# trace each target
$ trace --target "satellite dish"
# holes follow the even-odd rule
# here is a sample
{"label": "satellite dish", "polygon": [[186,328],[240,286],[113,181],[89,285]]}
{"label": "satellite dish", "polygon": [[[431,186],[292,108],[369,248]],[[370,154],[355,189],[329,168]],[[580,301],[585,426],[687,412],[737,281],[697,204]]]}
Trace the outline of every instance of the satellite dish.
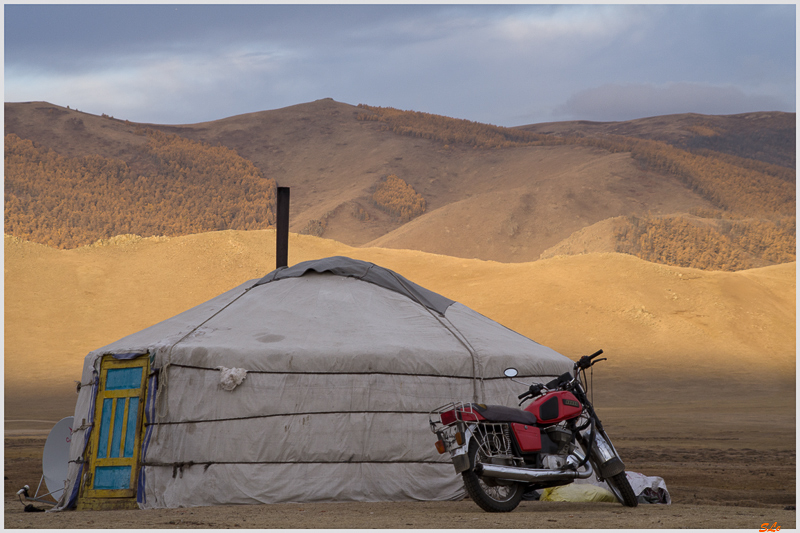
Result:
{"label": "satellite dish", "polygon": [[46,441],[43,454],[43,473],[48,491],[54,493],[64,489],[65,483],[68,477],[69,455],[69,451],[71,443],[73,423],[73,417],[66,417],[59,421],[50,432]]}

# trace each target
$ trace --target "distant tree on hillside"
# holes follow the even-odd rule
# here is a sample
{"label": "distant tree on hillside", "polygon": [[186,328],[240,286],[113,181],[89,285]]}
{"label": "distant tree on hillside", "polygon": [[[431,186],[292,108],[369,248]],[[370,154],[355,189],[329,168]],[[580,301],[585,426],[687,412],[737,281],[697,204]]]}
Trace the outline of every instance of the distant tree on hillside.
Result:
{"label": "distant tree on hillside", "polygon": [[372,196],[373,203],[379,208],[390,214],[399,218],[404,222],[408,221],[425,212],[426,207],[426,203],[425,199],[403,180],[393,174],[388,176],[377,186],[375,191]]}
{"label": "distant tree on hillside", "polygon": [[617,251],[634,255],[648,261],[671,265],[704,269],[732,271],[779,263],[795,261],[795,217],[783,217],[776,220],[737,218],[718,218],[719,222],[711,225],[694,223],[682,217],[628,216],[616,233]]}
{"label": "distant tree on hillside", "polygon": [[476,122],[425,113],[369,106],[360,103],[358,107],[365,110],[357,115],[357,120],[382,122],[384,129],[400,135],[436,140],[448,145],[459,144],[483,149],[494,148],[503,148],[526,145],[552,145],[565,144],[565,140],[553,136],[484,124]]}
{"label": "distant tree on hillside", "polygon": [[148,129],[149,141],[130,166],[123,161],[94,155],[74,158],[64,157],[51,150],[37,148],[32,142],[11,134],[5,136],[4,166],[5,170],[5,233],[58,248],[72,248],[116,235],[133,233],[143,236],[165,235],[170,236],[226,229],[258,229],[267,227],[274,222],[275,181],[263,176],[260,170],[228,148],[211,146]]}
{"label": "distant tree on hillside", "polygon": [[796,191],[794,183],[756,169],[756,165],[746,167],[734,164],[735,158],[724,156],[694,154],[671,146],[665,142],[636,139],[611,135],[600,138],[584,138],[581,144],[599,147],[614,152],[630,152],[635,159],[645,164],[648,168],[675,176],[691,189],[721,208],[729,211],[758,216],[771,215],[791,215],[795,213]]}

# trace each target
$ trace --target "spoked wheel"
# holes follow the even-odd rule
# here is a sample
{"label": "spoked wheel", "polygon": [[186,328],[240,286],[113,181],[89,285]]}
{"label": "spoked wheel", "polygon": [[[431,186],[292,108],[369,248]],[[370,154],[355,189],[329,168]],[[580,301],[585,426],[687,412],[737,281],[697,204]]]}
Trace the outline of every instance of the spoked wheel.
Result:
{"label": "spoked wheel", "polygon": [[631,507],[636,507],[638,504],[638,500],[630,484],[624,471],[623,471],[605,480],[617,498],[624,506]]}
{"label": "spoked wheel", "polygon": [[484,510],[488,512],[510,512],[518,506],[523,496],[524,487],[521,483],[480,477],[475,473],[474,468],[477,463],[488,462],[478,445],[477,441],[473,438],[468,451],[471,468],[462,473],[466,489],[472,500]]}

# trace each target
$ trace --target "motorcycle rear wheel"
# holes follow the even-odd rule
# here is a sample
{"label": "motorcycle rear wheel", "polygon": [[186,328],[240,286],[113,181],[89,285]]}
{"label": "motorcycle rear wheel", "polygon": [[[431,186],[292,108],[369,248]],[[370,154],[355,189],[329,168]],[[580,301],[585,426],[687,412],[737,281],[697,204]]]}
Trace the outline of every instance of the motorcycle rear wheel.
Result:
{"label": "motorcycle rear wheel", "polygon": [[472,440],[469,447],[470,468],[462,473],[466,491],[474,502],[486,512],[509,512],[514,510],[519,504],[523,496],[524,489],[523,484],[516,482],[509,482],[502,484],[497,483],[492,480],[487,483],[485,479],[477,475],[474,470],[475,465],[486,460],[476,441]]}
{"label": "motorcycle rear wheel", "polygon": [[619,501],[625,506],[630,507],[636,507],[638,504],[638,500],[630,484],[624,471],[606,479],[606,481]]}

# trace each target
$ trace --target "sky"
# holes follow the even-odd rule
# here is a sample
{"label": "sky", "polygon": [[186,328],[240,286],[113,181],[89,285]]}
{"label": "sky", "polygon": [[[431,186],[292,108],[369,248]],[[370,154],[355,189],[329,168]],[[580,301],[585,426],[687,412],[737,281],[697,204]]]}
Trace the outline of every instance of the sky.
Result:
{"label": "sky", "polygon": [[44,101],[98,115],[158,124],[190,124],[329,98],[342,102],[413,110],[504,126],[568,120],[617,121],[675,113],[732,114],[759,111],[796,111],[796,5],[792,4],[553,5],[359,4],[338,5],[257,4],[4,5],[4,92],[6,102]]}

